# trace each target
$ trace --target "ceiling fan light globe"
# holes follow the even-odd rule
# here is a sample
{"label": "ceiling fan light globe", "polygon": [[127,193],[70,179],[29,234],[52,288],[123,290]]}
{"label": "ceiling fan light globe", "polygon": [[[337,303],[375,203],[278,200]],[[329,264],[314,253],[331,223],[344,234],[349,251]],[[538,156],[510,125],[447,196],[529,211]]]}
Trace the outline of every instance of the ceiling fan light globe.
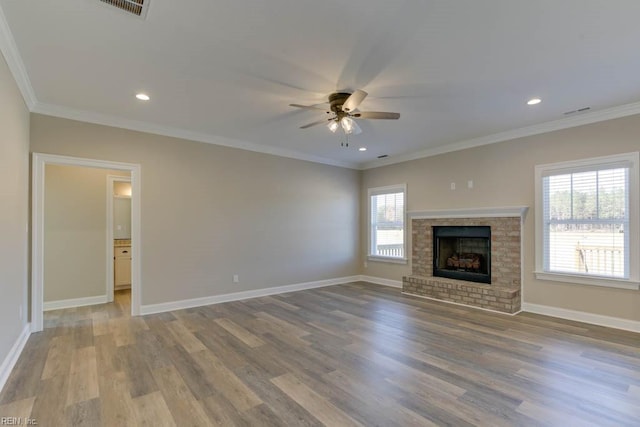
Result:
{"label": "ceiling fan light globe", "polygon": [[328,123],[328,127],[331,132],[335,133],[338,128],[339,125],[337,121],[332,121]]}
{"label": "ceiling fan light globe", "polygon": [[348,117],[343,117],[340,122],[341,125],[343,129],[346,134],[351,134],[353,131],[354,127],[354,123],[352,119]]}

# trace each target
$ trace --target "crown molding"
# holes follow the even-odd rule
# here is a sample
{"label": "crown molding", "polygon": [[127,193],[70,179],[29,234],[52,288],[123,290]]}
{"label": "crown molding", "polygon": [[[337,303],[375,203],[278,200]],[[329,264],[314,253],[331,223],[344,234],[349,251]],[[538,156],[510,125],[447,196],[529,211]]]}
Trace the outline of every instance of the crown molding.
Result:
{"label": "crown molding", "polygon": [[357,169],[357,164],[317,156],[309,155],[292,150],[257,144],[245,141],[209,134],[191,131],[179,128],[155,124],[149,122],[132,120],[119,117],[56,105],[36,101],[31,111],[35,113],[79,121],[130,130],[165,136],[212,144],[282,157],[352,169]]}
{"label": "crown molding", "polygon": [[[196,132],[174,127],[160,125],[148,122],[132,120],[119,117],[35,101],[31,101],[30,112],[119,128],[223,146],[272,155],[351,169],[365,170],[477,147],[589,124],[640,114],[640,102],[622,105],[573,117],[556,120],[453,143],[387,159],[361,163],[348,162],[305,154],[295,151],[238,140],[210,134]],[[27,82],[30,92],[31,87],[27,76]]]}
{"label": "crown molding", "polygon": [[36,102],[36,97],[25,67],[16,45],[2,7],[0,5],[0,53],[3,55],[21,93],[27,107],[31,112]]}
{"label": "crown molding", "polygon": [[640,101],[579,115],[506,131],[431,148],[390,158],[360,164],[360,170],[365,170],[404,162],[472,148],[511,140],[584,125],[640,114]]}

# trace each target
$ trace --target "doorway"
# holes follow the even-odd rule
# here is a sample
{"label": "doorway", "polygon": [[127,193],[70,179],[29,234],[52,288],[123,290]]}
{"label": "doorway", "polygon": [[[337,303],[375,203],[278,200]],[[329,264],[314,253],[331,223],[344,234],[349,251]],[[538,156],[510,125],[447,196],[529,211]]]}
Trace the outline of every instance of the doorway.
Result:
{"label": "doorway", "polygon": [[[130,204],[131,216],[130,234],[131,276],[131,316],[139,315],[140,311],[141,280],[140,265],[140,166],[136,164],[123,163],[45,154],[34,153],[32,164],[32,290],[31,294],[32,302],[32,332],[43,331],[44,289],[45,255],[45,185],[46,166],[50,165],[65,166],[78,166],[88,168],[127,172],[130,178],[131,188]],[[113,273],[113,227],[107,226],[107,272]],[[107,273],[106,290],[107,299],[113,300],[113,279]]]}
{"label": "doorway", "polygon": [[127,297],[131,288],[131,266],[132,262],[131,249],[132,244],[131,223],[131,207],[132,193],[131,178],[118,175],[107,175],[107,198],[106,202],[107,210],[107,258],[108,262],[107,271],[107,296],[109,302],[113,302],[117,292],[119,304]]}

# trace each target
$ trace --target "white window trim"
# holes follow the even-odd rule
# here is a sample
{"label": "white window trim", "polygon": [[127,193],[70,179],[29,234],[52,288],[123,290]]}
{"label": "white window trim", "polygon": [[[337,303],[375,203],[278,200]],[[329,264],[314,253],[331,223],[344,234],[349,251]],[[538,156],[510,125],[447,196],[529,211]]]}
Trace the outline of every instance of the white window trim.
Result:
{"label": "white window trim", "polygon": [[[367,202],[367,260],[374,262],[382,262],[398,264],[408,264],[407,249],[407,197],[407,187],[406,183],[400,184],[380,187],[370,188],[368,189]],[[372,244],[371,239],[371,196],[374,195],[390,193],[396,193],[399,192],[404,192],[403,237],[403,249],[404,257],[388,257],[371,254],[371,248]]]}
{"label": "white window trim", "polygon": [[[595,286],[639,290],[640,286],[640,268],[637,261],[640,257],[640,176],[639,172],[640,164],[640,152],[634,152],[616,155],[593,158],[549,164],[535,165],[535,272],[536,279]],[[580,168],[586,168],[604,165],[608,163],[615,164],[623,162],[631,163],[629,170],[629,279],[622,279],[565,273],[559,273],[544,271],[544,238],[543,233],[544,227],[543,208],[543,189],[542,178],[550,172],[560,173],[564,170],[570,171]]]}

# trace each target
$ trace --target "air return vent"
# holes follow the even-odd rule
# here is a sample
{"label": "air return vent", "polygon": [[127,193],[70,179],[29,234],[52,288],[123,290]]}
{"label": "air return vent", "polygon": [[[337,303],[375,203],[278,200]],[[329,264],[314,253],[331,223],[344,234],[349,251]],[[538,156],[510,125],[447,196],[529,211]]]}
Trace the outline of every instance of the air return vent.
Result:
{"label": "air return vent", "polygon": [[118,8],[126,12],[140,17],[144,19],[146,15],[149,3],[150,0],[99,0],[102,2],[107,4]]}
{"label": "air return vent", "polygon": [[579,109],[568,111],[563,113],[565,116],[579,113],[583,113],[588,111],[592,108],[590,107],[584,107]]}

